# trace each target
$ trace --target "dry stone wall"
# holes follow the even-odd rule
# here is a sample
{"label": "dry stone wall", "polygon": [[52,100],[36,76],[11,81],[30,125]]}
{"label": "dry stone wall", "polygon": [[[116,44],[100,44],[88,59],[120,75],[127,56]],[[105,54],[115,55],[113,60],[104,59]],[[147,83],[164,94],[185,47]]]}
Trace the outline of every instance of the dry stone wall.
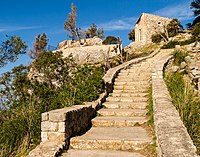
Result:
{"label": "dry stone wall", "polygon": [[69,146],[69,140],[71,137],[82,133],[88,129],[91,123],[91,119],[95,116],[96,112],[100,107],[101,105],[105,100],[107,94],[103,92],[103,95],[102,93],[97,101],[85,103],[84,105],[77,105],[70,107],[55,110],[48,112],[42,114],[41,131],[41,143],[34,150],[30,152],[28,157],[52,157],[57,156],[61,153],[63,149]]}
{"label": "dry stone wall", "polygon": [[170,50],[165,50],[163,55],[155,62],[152,71],[152,90],[153,94],[154,116],[154,122],[158,148],[158,156],[161,157],[197,157],[196,150],[196,149],[182,121],[181,120],[178,112],[172,103],[170,96],[164,81],[163,78],[163,70],[165,63],[169,60],[171,52],[173,51]]}

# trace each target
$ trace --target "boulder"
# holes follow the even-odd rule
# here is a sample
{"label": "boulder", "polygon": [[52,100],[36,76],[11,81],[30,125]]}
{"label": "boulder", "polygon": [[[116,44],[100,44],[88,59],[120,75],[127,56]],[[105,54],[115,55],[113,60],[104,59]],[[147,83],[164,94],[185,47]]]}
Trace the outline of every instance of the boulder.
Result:
{"label": "boulder", "polygon": [[62,49],[63,48],[67,45],[68,45],[68,40],[63,40],[65,41],[60,42],[58,46],[58,49]]}
{"label": "boulder", "polygon": [[98,45],[102,45],[103,40],[101,38],[94,36],[96,37],[86,39],[86,44],[89,46]]}
{"label": "boulder", "polygon": [[174,73],[178,71],[179,69],[179,67],[177,66],[172,66],[170,70],[170,71]]}

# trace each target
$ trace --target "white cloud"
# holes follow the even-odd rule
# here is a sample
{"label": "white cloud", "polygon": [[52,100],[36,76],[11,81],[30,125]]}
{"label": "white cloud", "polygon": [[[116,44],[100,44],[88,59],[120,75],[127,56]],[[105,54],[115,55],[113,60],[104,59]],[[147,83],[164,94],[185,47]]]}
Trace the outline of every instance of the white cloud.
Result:
{"label": "white cloud", "polygon": [[105,31],[109,31],[124,30],[128,30],[132,29],[137,19],[138,18],[133,17],[131,18],[126,18],[115,20],[114,20],[107,22],[98,24],[99,28],[103,28]]}
{"label": "white cloud", "polygon": [[159,10],[153,13],[160,16],[162,16],[172,18],[176,18],[180,20],[181,21],[191,20],[193,17],[193,13],[191,9],[190,8],[190,3],[186,2],[188,3],[185,3],[173,6],[168,6]]}
{"label": "white cloud", "polygon": [[43,27],[39,26],[0,26],[0,32],[10,32],[24,30],[29,30],[41,28]]}
{"label": "white cloud", "polygon": [[0,27],[0,32],[5,32],[6,30],[7,29],[1,28]]}

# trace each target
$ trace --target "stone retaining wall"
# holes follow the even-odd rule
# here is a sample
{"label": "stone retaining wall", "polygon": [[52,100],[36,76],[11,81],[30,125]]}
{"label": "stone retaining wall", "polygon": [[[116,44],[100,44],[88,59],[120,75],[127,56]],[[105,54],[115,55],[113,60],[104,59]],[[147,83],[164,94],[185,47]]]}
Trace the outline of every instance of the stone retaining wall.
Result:
{"label": "stone retaining wall", "polygon": [[172,103],[170,96],[164,81],[163,78],[163,70],[165,63],[169,60],[170,56],[170,51],[166,51],[164,56],[161,56],[159,60],[155,62],[152,71],[152,83],[154,111],[154,121],[156,136],[157,137],[158,155],[160,157],[196,157],[196,149],[182,121],[181,120],[178,112]]}
{"label": "stone retaining wall", "polygon": [[61,153],[63,149],[69,146],[69,139],[73,136],[80,134],[87,130],[90,126],[91,122],[91,119],[96,115],[96,111],[100,108],[102,103],[104,102],[106,97],[106,93],[102,93],[97,101],[90,102],[86,103],[83,105],[77,105],[60,109],[55,110],[48,112],[42,114],[41,131],[41,141],[40,145],[35,148],[34,150],[29,153],[29,157],[45,157],[49,156],[50,157],[57,156]]}

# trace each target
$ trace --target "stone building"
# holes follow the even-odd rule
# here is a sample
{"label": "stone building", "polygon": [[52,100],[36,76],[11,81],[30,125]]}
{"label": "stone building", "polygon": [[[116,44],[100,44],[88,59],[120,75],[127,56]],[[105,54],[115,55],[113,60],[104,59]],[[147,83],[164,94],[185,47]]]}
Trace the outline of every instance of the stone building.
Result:
{"label": "stone building", "polygon": [[135,25],[135,42],[138,43],[144,44],[151,43],[151,36],[156,33],[159,32],[163,32],[164,30],[164,26],[166,26],[172,19],[164,17],[157,16],[152,14],[142,13],[140,17],[138,19]]}

